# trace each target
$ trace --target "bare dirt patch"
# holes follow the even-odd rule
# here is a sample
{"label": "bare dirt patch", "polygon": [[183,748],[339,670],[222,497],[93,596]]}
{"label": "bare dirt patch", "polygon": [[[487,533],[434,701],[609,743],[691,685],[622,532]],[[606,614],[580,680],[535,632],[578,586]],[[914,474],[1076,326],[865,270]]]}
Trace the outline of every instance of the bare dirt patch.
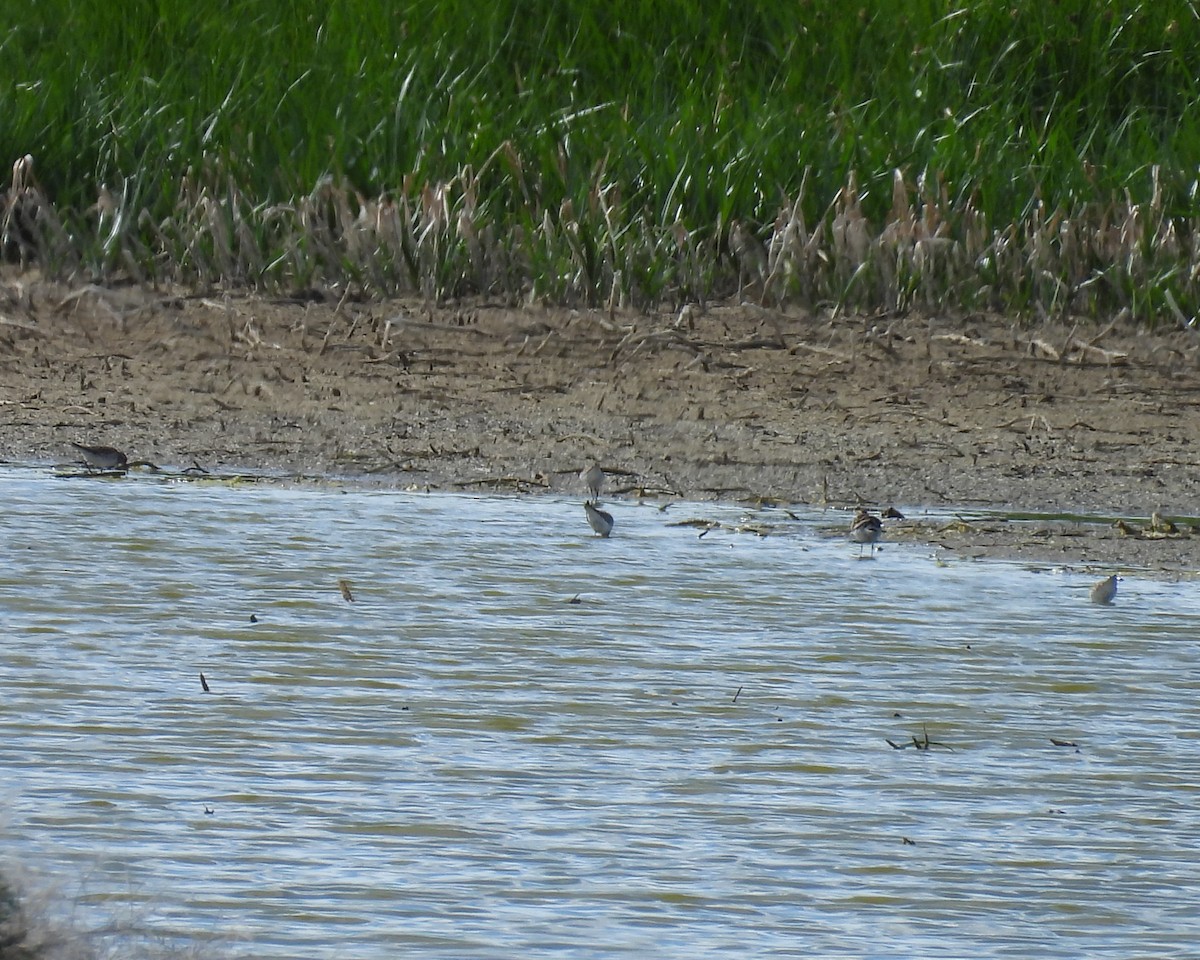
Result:
{"label": "bare dirt patch", "polygon": [[1189,571],[1199,542],[1186,521],[1152,531],[1144,521],[1119,530],[1112,519],[1200,515],[1200,485],[1194,453],[1200,434],[1200,333],[1184,330],[1151,334],[1123,324],[1024,327],[999,317],[941,318],[843,317],[736,304],[649,315],[582,309],[350,301],[157,291],[131,287],[64,287],[10,272],[0,282],[0,456],[12,461],[70,461],[69,440],[110,444],[163,466],[362,478],[403,486],[582,493],[579,467],[596,459],[610,472],[609,493],[646,497],[801,502],[845,509],[862,504],[1096,514],[1094,524],[1046,518],[1032,523],[895,524],[887,539],[916,537],[949,552]]}

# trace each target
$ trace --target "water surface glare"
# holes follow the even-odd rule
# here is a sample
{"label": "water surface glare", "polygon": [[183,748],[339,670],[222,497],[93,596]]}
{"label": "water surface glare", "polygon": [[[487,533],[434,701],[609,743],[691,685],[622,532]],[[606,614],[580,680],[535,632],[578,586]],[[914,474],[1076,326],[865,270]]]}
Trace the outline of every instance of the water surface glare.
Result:
{"label": "water surface glare", "polygon": [[106,919],[129,911],[141,929],[166,939],[219,936],[210,954],[275,958],[742,956],[1184,957],[1200,944],[1200,611],[1195,586],[1128,577],[1113,608],[1087,603],[1088,576],[973,562],[938,565],[923,548],[887,545],[876,560],[857,560],[857,546],[819,531],[843,515],[760,513],[779,527],[769,538],[667,525],[692,516],[737,521],[738,506],[607,504],[617,525],[611,540],[593,537],[578,500],[414,494],[323,485],[282,487],[55,479],[27,470],[0,471],[4,563],[0,570],[0,773],[6,855],[77,883],[84,910]]}

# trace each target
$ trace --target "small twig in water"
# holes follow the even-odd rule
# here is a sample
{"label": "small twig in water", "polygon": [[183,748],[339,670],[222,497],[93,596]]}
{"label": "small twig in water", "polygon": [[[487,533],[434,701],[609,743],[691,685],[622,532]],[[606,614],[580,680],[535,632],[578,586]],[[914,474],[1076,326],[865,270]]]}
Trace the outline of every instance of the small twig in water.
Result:
{"label": "small twig in water", "polygon": [[910,743],[899,744],[889,739],[885,738],[885,740],[893,749],[898,750],[906,749],[910,746],[914,747],[918,750],[927,751],[932,747],[943,747],[949,751],[954,752],[953,748],[946,744],[931,740],[928,735],[927,728],[923,724],[923,739],[913,735]]}

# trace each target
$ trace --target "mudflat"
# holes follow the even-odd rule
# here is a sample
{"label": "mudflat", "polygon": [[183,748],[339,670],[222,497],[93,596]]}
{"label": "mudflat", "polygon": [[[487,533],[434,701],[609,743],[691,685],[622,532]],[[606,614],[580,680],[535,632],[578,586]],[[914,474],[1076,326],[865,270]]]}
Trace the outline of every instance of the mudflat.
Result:
{"label": "mudflat", "polygon": [[[763,508],[762,520],[786,523],[788,503],[828,507],[830,535],[843,535],[853,508],[898,506],[909,519],[887,523],[883,540],[920,539],[948,555],[1021,557],[1040,562],[1151,569],[1162,575],[1186,575],[1200,565],[1200,468],[1200,333],[1167,318],[1157,330],[1138,329],[1128,321],[1021,324],[999,316],[861,316],[726,303],[650,313],[608,309],[352,300],[323,295],[281,298],[241,293],[195,293],[128,286],[66,286],[11,269],[0,275],[0,459],[61,464],[75,459],[69,441],[111,445],[165,468],[367,480],[401,487],[585,494],[579,469],[595,460],[607,471],[606,496],[741,501]],[[962,509],[963,521],[923,518],[924,508]],[[983,511],[1040,514],[1023,521]]]}

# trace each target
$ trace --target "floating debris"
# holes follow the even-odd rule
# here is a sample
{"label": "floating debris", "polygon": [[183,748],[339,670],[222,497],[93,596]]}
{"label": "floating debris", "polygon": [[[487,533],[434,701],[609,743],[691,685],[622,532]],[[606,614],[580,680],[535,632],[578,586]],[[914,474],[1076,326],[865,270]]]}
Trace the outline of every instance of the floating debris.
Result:
{"label": "floating debris", "polygon": [[951,752],[954,752],[952,747],[940,742],[932,741],[929,737],[927,730],[923,724],[923,736],[919,738],[913,734],[910,743],[897,743],[889,739],[885,738],[886,742],[895,750],[901,750],[913,747],[920,751],[927,751],[936,746],[942,747]]}
{"label": "floating debris", "polygon": [[1167,535],[1173,535],[1178,533],[1178,528],[1172,521],[1164,517],[1157,511],[1153,511],[1151,515],[1151,523],[1150,527],[1152,532]]}
{"label": "floating debris", "polygon": [[720,528],[720,522],[712,520],[697,518],[692,518],[666,524],[667,527],[696,527],[710,529]]}
{"label": "floating debris", "polygon": [[737,524],[731,528],[735,533],[750,533],[764,538],[770,535],[774,530],[773,525],[751,522]]}

